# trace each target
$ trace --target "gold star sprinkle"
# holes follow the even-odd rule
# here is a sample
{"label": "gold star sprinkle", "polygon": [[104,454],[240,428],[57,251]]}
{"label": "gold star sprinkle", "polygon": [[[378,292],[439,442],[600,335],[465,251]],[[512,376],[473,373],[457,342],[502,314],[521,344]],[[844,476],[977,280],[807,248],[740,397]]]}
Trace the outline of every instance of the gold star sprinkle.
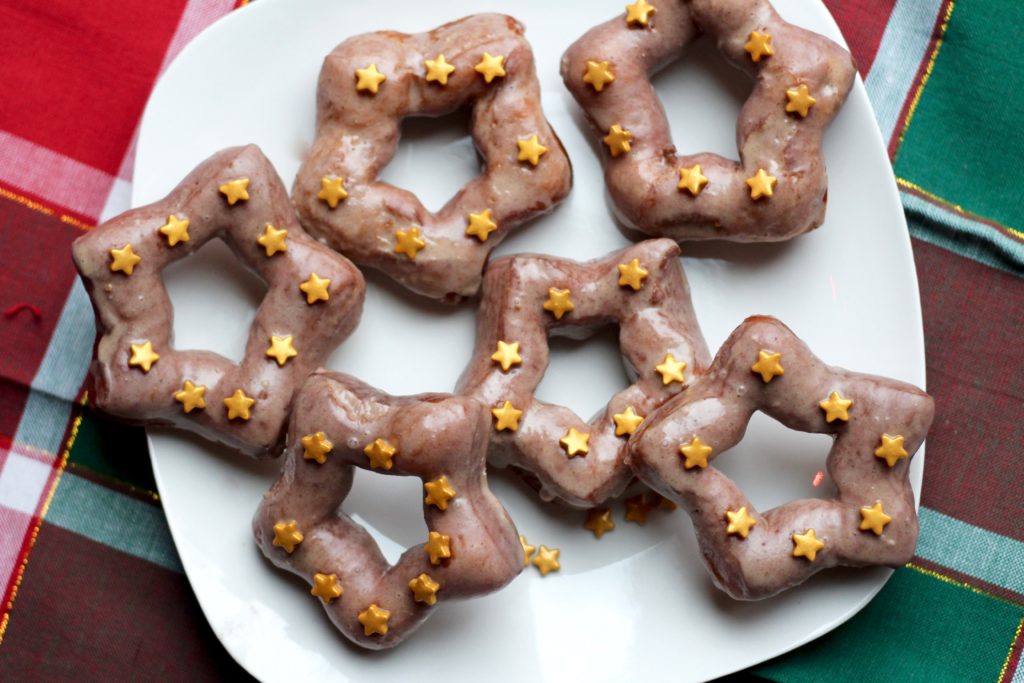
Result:
{"label": "gold star sprinkle", "polygon": [[865,506],[860,508],[860,512],[862,519],[860,526],[860,530],[870,530],[878,536],[881,536],[884,531],[885,526],[892,521],[892,517],[884,512],[882,503],[879,501],[870,507]]}
{"label": "gold star sprinkle", "polygon": [[637,0],[637,2],[626,6],[627,13],[626,20],[628,25],[635,25],[647,26],[649,19],[649,15],[655,13],[656,8],[645,0]]}
{"label": "gold star sprinkle", "polygon": [[132,275],[135,266],[141,261],[141,257],[135,254],[133,251],[132,245],[129,243],[120,249],[112,248],[110,252],[112,259],[110,266],[111,272],[122,272],[127,276]]}
{"label": "gold star sprinkle", "polygon": [[830,423],[837,419],[844,421],[849,421],[848,409],[853,405],[853,399],[843,399],[838,392],[833,391],[827,400],[819,402],[819,406],[825,413],[826,422]]}
{"label": "gold star sprinkle", "polygon": [[643,422],[644,417],[637,414],[632,406],[628,406],[622,413],[614,414],[613,419],[616,425],[615,436],[627,436],[632,434],[639,426]]}
{"label": "gold star sprinkle", "polygon": [[300,441],[303,448],[303,456],[305,460],[313,460],[322,465],[326,462],[326,457],[333,449],[333,443],[329,440],[324,432],[320,431],[313,434],[309,434],[302,437]]}
{"label": "gold star sprinkle", "polygon": [[519,539],[523,550],[523,562],[524,566],[528,566],[530,557],[536,551],[536,547],[528,543],[524,535],[520,535]]}
{"label": "gold star sprinkle", "polygon": [[608,134],[603,138],[603,142],[607,145],[613,158],[629,152],[631,148],[630,143],[632,136],[631,132],[623,128],[618,124],[613,124],[610,128]]}
{"label": "gold star sprinkle", "polygon": [[345,200],[348,196],[348,192],[344,186],[344,178],[324,176],[321,180],[321,189],[318,194],[317,197],[328,205],[330,209],[335,209],[341,201]]}
{"label": "gold star sprinkle", "polygon": [[279,366],[284,366],[289,359],[298,355],[293,345],[293,334],[283,337],[273,336],[270,337],[270,346],[266,351],[266,355],[275,359]]}
{"label": "gold star sprinkle", "polygon": [[443,53],[432,60],[425,60],[425,64],[427,71],[425,78],[427,82],[436,82],[443,86],[447,84],[449,75],[455,71],[455,67],[447,62]]}
{"label": "gold star sprinkle", "polygon": [[325,301],[329,300],[329,288],[331,280],[326,278],[321,278],[313,271],[307,280],[298,285],[300,289],[306,296],[307,305],[311,305],[318,301]]}
{"label": "gold star sprinkle", "polygon": [[512,365],[521,364],[522,359],[518,352],[520,347],[518,342],[509,343],[499,340],[497,343],[497,351],[491,356],[491,360],[497,363],[501,366],[503,372],[508,372]]}
{"label": "gold star sprinkle", "polygon": [[421,237],[420,228],[413,226],[406,230],[397,230],[395,233],[396,244],[394,248],[394,253],[405,254],[410,261],[415,261],[417,256],[418,252],[426,247],[426,243]]}
{"label": "gold star sprinkle", "polygon": [[760,350],[758,354],[758,360],[751,367],[752,372],[760,374],[764,383],[770,383],[774,377],[784,375],[784,369],[780,363],[782,353],[774,353],[764,350]]}
{"label": "gold star sprinkle", "polygon": [[431,565],[437,565],[441,564],[442,560],[451,559],[452,555],[450,544],[450,536],[433,531],[429,531],[428,540],[424,548],[430,558]]}
{"label": "gold star sprinkle", "polygon": [[189,228],[189,220],[185,219],[180,219],[173,214],[168,217],[167,223],[159,228],[159,232],[167,237],[168,246],[173,247],[180,242],[185,242],[189,241],[188,226]]}
{"label": "gold star sprinkle", "polygon": [[508,430],[514,432],[518,429],[519,420],[524,412],[515,408],[511,402],[506,400],[500,408],[492,408],[491,412],[496,420],[495,427],[496,431]]}
{"label": "gold star sprinkle", "polygon": [[910,457],[904,446],[904,436],[891,436],[885,433],[881,437],[881,444],[874,452],[875,456],[881,458],[885,459],[889,467],[894,467],[900,459]]}
{"label": "gold star sprinkle", "polygon": [[561,320],[563,315],[574,310],[574,305],[570,298],[571,293],[570,289],[566,289],[548,288],[548,298],[543,305],[543,309],[553,314],[556,320]]}
{"label": "gold star sprinkle", "polygon": [[377,94],[380,86],[386,79],[385,75],[379,72],[375,63],[371,63],[368,67],[355,70],[357,81],[356,87],[357,91],[367,91],[373,95]]}
{"label": "gold star sprinkle", "polygon": [[662,375],[662,379],[663,385],[667,385],[673,382],[685,383],[684,371],[687,366],[686,361],[677,361],[673,354],[669,353],[665,357],[662,363],[656,366],[656,370]]}
{"label": "gold star sprinkle", "polygon": [[756,200],[762,197],[773,197],[773,189],[777,182],[777,178],[769,174],[761,167],[754,176],[746,180],[746,183],[750,189],[750,193],[751,199]]}
{"label": "gold star sprinkle", "polygon": [[446,475],[443,475],[432,481],[424,483],[424,488],[427,493],[424,500],[426,504],[435,506],[442,511],[447,510],[448,504],[456,495],[456,491],[450,485]]}
{"label": "gold star sprinkle", "polygon": [[578,454],[586,455],[589,451],[588,441],[590,436],[590,433],[579,432],[574,428],[570,428],[566,435],[561,438],[559,442],[566,452],[568,457],[571,458]]}
{"label": "gold star sprinkle", "polygon": [[223,399],[223,403],[227,410],[227,415],[229,420],[236,419],[240,419],[247,422],[251,416],[251,408],[255,405],[255,400],[247,396],[242,389],[237,389],[231,397]]}
{"label": "gold star sprinkle", "polygon": [[630,521],[642,526],[646,523],[648,513],[653,509],[643,494],[639,494],[630,498],[625,501],[626,510],[625,517],[626,521]]}
{"label": "gold star sprinkle", "polygon": [[285,229],[278,230],[271,223],[266,223],[264,231],[257,239],[258,244],[264,247],[266,256],[270,257],[279,252],[287,252],[287,247],[286,238],[289,230]]}
{"label": "gold star sprinkle", "polygon": [[596,92],[601,92],[607,84],[609,84],[615,80],[615,76],[610,69],[608,61],[588,61],[586,71],[583,77],[583,81],[591,85]]}
{"label": "gold star sprinkle", "polygon": [[794,544],[794,548],[792,552],[792,557],[804,557],[809,561],[813,562],[816,558],[817,553],[826,545],[816,537],[814,529],[808,528],[804,534],[793,534],[792,539]]}
{"label": "gold star sprinkle", "polygon": [[584,526],[587,529],[591,530],[596,538],[600,539],[606,532],[614,530],[616,525],[612,518],[612,510],[609,508],[593,508],[588,512]]}
{"label": "gold star sprinkle", "polygon": [[429,606],[433,606],[437,601],[437,593],[440,588],[440,584],[432,579],[427,573],[421,573],[419,576],[409,582],[408,585],[416,602],[421,602]]}
{"label": "gold star sprinkle", "polygon": [[363,452],[369,458],[371,468],[381,468],[385,470],[390,470],[393,466],[393,457],[397,454],[397,449],[387,441],[377,437],[373,442],[364,447]]}
{"label": "gold star sprinkle", "polygon": [[560,564],[558,560],[560,553],[560,549],[548,549],[545,545],[541,545],[536,556],[532,559],[532,563],[540,572],[542,576],[546,576],[551,572],[556,572],[560,570]]}
{"label": "gold star sprinkle", "polygon": [[486,241],[490,233],[497,229],[498,225],[492,219],[492,211],[489,209],[477,214],[471,213],[467,216],[469,221],[465,233],[468,236],[475,236],[482,242]]}
{"label": "gold star sprinkle", "polygon": [[272,541],[272,545],[283,548],[289,554],[293,553],[295,547],[301,543],[304,539],[303,534],[299,531],[296,520],[281,521],[273,525],[274,537]]}
{"label": "gold star sprinkle", "polygon": [[186,414],[195,409],[201,410],[205,408],[205,403],[204,396],[208,387],[201,385],[196,385],[190,380],[185,380],[182,389],[174,394],[175,400],[181,403]]}
{"label": "gold star sprinkle", "polygon": [[725,517],[728,523],[727,528],[727,535],[734,534],[739,536],[744,539],[748,538],[750,530],[757,522],[756,519],[749,515],[745,505],[736,511],[725,511]]}
{"label": "gold star sprinkle", "polygon": [[315,573],[313,577],[314,585],[310,592],[313,595],[319,598],[325,603],[329,603],[333,600],[342,596],[343,592],[342,588],[338,582],[336,574],[329,574]]}
{"label": "gold star sprinkle", "polygon": [[539,163],[540,157],[547,152],[547,148],[539,143],[538,135],[533,135],[529,138],[524,140],[517,140],[518,150],[518,161],[528,161],[531,165],[536,167]]}
{"label": "gold star sprinkle", "polygon": [[642,288],[644,280],[648,277],[649,273],[646,269],[641,266],[638,258],[635,258],[627,264],[618,264],[619,278],[618,282],[619,286],[626,286],[631,287],[635,292]]}
{"label": "gold star sprinkle", "polygon": [[491,83],[494,78],[507,76],[503,66],[503,62],[505,57],[501,55],[493,56],[486,52],[484,52],[480,62],[475,65],[474,69],[483,76],[486,83]]}
{"label": "gold star sprinkle", "polygon": [[247,189],[250,182],[248,178],[243,178],[230,181],[224,184],[219,187],[219,192],[223,194],[227,200],[229,206],[233,206],[240,201],[247,201],[250,197]]}
{"label": "gold star sprinkle", "polygon": [[657,508],[670,512],[678,509],[678,505],[673,501],[657,493],[652,493],[653,498],[657,500]]}
{"label": "gold star sprinkle", "polygon": [[375,604],[370,605],[367,609],[358,614],[358,621],[364,626],[364,636],[377,635],[385,635],[388,631],[388,621],[391,613]]}
{"label": "gold star sprinkle", "polygon": [[788,100],[785,110],[789,113],[798,113],[802,118],[807,116],[811,107],[816,103],[816,99],[810,95],[807,85],[801,84],[798,88],[792,89],[788,89],[786,93]]}
{"label": "gold star sprinkle", "polygon": [[713,448],[702,441],[696,434],[691,441],[679,447],[679,451],[685,458],[684,467],[688,470],[697,467],[703,469],[708,467],[708,457],[713,453]]}
{"label": "gold star sprinkle", "polygon": [[129,366],[140,367],[144,373],[148,373],[153,365],[161,358],[153,349],[151,342],[148,340],[141,344],[130,344],[131,356],[128,362]]}
{"label": "gold star sprinkle", "polygon": [[774,54],[771,44],[771,35],[767,33],[760,33],[756,31],[752,31],[749,36],[749,39],[744,48],[750,55],[753,62],[759,62],[762,57],[768,57]]}
{"label": "gold star sprinkle", "polygon": [[708,182],[708,178],[702,174],[702,169],[699,163],[690,168],[681,167],[679,170],[680,179],[676,187],[681,190],[687,190],[693,196],[699,195],[703,188]]}

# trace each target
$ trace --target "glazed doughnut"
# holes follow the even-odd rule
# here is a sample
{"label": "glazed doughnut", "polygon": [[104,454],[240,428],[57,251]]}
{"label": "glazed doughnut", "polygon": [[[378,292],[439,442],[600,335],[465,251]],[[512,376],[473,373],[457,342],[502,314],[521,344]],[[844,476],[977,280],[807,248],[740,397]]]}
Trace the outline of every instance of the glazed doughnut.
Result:
{"label": "glazed doughnut", "polygon": [[[504,15],[480,14],[458,20],[427,33],[411,34],[380,32],[356,36],[341,43],[325,58],[318,85],[316,137],[294,183],[292,197],[306,230],[362,265],[378,268],[413,291],[435,299],[454,301],[477,293],[487,255],[515,227],[550,210],[570,192],[572,168],[560,142],[543,115],[532,52],[517,21]],[[472,107],[472,136],[485,164],[483,172],[463,187],[438,213],[429,212],[412,193],[379,180],[378,175],[397,151],[401,119],[410,116],[440,116],[464,107]]]}
{"label": "glazed doughnut", "polygon": [[[625,461],[627,438],[652,410],[687,386],[691,374],[703,370],[710,358],[694,314],[688,284],[680,264],[678,246],[670,240],[650,240],[586,263],[542,255],[519,255],[493,260],[487,268],[479,310],[474,354],[459,380],[456,392],[473,396],[490,407],[494,416],[489,461],[499,467],[511,466],[535,476],[543,499],[557,498],[576,507],[591,507],[621,493],[633,476]],[[561,333],[582,337],[612,322],[618,325],[621,354],[634,383],[611,398],[604,410],[587,423],[566,407],[543,403],[533,397],[549,363],[548,334]]]}
{"label": "glazed doughnut", "polygon": [[[656,0],[655,5],[639,0],[622,15],[594,28],[569,47],[561,61],[562,78],[601,138],[607,188],[621,221],[647,234],[683,240],[781,241],[808,231],[823,223],[827,193],[827,180],[821,146],[825,129],[838,112],[851,88],[856,70],[850,54],[827,38],[783,21],[767,0]],[[737,118],[736,132],[740,162],[709,153],[680,157],[674,147],[663,108],[649,76],[678,57],[703,31],[711,35],[727,60],[754,76],[755,86]]]}
{"label": "glazed doughnut", "polygon": [[[486,408],[470,398],[435,394],[409,397],[391,397],[345,375],[319,371],[300,389],[291,418],[283,472],[261,503],[252,525],[261,552],[274,564],[304,578],[339,631],[356,644],[371,649],[391,648],[404,640],[445,601],[482,595],[503,587],[523,570],[522,549],[516,528],[487,486],[485,468],[490,416]],[[424,483],[424,518],[429,531],[425,543],[406,550],[396,565],[389,565],[370,534],[340,509],[352,485],[354,466],[389,475],[419,477]]]}
{"label": "glazed doughnut", "polygon": [[[284,186],[260,148],[253,145],[222,150],[194,169],[167,197],[153,204],[128,211],[75,240],[73,257],[94,306],[98,336],[90,373],[92,405],[111,415],[134,422],[172,425],[193,431],[257,457],[270,457],[280,441],[294,392],[303,381],[354,328],[361,314],[364,286],[360,272],[345,258],[313,240],[299,226]],[[210,351],[181,351],[173,348],[173,308],[160,275],[164,267],[191,254],[214,237],[225,241],[237,257],[267,284],[267,292],[254,318],[240,365]]]}
{"label": "glazed doughnut", "polygon": [[[704,559],[717,586],[736,599],[765,598],[804,581],[814,573],[833,566],[902,565],[913,556],[919,526],[908,471],[910,459],[922,443],[933,419],[934,401],[922,391],[904,382],[829,367],[816,357],[786,326],[771,317],[750,317],[735,330],[720,349],[707,372],[693,381],[687,391],[664,404],[634,435],[630,443],[630,462],[639,479],[689,512]],[[761,514],[733,481],[711,465],[713,460],[741,441],[749,418],[758,409],[792,429],[835,436],[825,465],[839,492],[834,499],[796,500]]]}

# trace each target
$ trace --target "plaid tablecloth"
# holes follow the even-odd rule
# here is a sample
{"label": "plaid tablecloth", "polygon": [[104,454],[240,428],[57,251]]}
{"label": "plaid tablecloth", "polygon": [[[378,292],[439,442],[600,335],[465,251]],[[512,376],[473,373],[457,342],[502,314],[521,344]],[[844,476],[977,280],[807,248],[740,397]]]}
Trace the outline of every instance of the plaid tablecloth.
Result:
{"label": "plaid tablecloth", "polygon": [[[220,646],[203,618],[180,567],[163,517],[141,431],[111,423],[90,413],[81,390],[93,340],[92,312],[70,261],[70,242],[88,228],[128,207],[135,131],[154,80],[189,39],[234,7],[234,0],[164,0],[160,2],[0,0],[0,599],[0,680],[212,680],[245,676]],[[754,670],[757,675],[780,681],[826,680],[1024,681],[1024,191],[1024,134],[1024,4],[1017,0],[826,0],[856,57],[894,166],[913,240],[923,304],[929,388],[939,408],[928,445],[918,553],[859,615],[831,634]]]}

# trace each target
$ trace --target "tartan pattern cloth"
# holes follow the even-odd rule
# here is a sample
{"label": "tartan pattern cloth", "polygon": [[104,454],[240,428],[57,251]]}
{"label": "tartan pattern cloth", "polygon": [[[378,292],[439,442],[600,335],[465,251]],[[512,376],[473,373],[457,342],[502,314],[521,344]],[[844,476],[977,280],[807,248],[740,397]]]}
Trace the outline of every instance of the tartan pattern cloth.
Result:
{"label": "tartan pattern cloth", "polygon": [[[184,577],[160,508],[141,431],[109,422],[89,412],[81,390],[95,335],[91,308],[70,261],[70,242],[83,231],[128,207],[135,132],[147,97],[159,73],[194,35],[235,6],[233,0],[171,0],[149,3],[0,0],[0,259],[0,452],[0,680],[218,680],[245,676],[214,638]],[[1024,203],[1020,190],[1024,144],[1018,114],[1024,107],[1024,66],[1018,50],[1024,7],[1018,0],[825,0],[854,53],[891,156],[911,232],[922,296],[929,390],[936,398],[937,415],[928,443],[918,553],[865,609],[841,628],[748,674],[783,681],[851,680],[1024,681],[1024,419]]]}

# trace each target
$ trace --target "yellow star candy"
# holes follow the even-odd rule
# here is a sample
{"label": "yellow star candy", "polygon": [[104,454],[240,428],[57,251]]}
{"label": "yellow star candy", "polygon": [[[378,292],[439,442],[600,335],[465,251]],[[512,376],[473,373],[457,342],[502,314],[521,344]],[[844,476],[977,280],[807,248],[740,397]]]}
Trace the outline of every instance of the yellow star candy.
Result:
{"label": "yellow star candy", "polygon": [[771,35],[767,33],[760,33],[756,31],[751,31],[749,38],[743,49],[749,53],[753,62],[759,62],[762,57],[768,57],[774,54],[771,44]]}
{"label": "yellow star candy", "polygon": [[789,113],[798,113],[803,118],[807,116],[811,107],[816,103],[816,99],[811,96],[807,85],[801,84],[798,88],[792,89],[788,89],[786,93],[788,100],[785,110]]}
{"label": "yellow star candy", "polygon": [[496,420],[495,427],[496,431],[508,430],[514,432],[518,429],[519,420],[524,412],[515,408],[511,402],[506,400],[500,408],[492,408],[491,412]]}
{"label": "yellow star candy", "polygon": [[447,62],[443,53],[432,60],[425,60],[425,64],[427,71],[425,78],[427,82],[437,82],[442,86],[447,85],[449,75],[455,71],[455,67]]}
{"label": "yellow star candy", "polygon": [[613,419],[616,425],[615,436],[627,436],[632,434],[639,426],[643,422],[644,417],[637,414],[632,406],[628,406],[622,413],[614,414]]}
{"label": "yellow star candy", "polygon": [[450,485],[446,475],[442,475],[433,481],[423,483],[426,494],[424,502],[429,505],[433,505],[442,511],[447,510],[448,504],[456,495],[456,491]]}
{"label": "yellow star candy", "polygon": [[419,576],[409,582],[408,585],[416,602],[421,602],[429,606],[433,606],[437,601],[437,593],[440,588],[440,584],[432,579],[427,573],[421,573]]}
{"label": "yellow star candy", "polygon": [[180,219],[173,214],[168,217],[167,223],[159,228],[159,232],[167,237],[168,246],[173,247],[180,242],[185,242],[189,241],[189,236],[188,231],[189,223],[189,219]]}
{"label": "yellow star candy", "polygon": [[313,577],[314,585],[310,592],[313,595],[319,598],[325,603],[329,603],[333,600],[342,596],[343,592],[342,588],[338,582],[336,574],[329,574],[315,573]]}
{"label": "yellow star candy", "polygon": [[713,448],[709,445],[701,441],[699,437],[695,435],[690,442],[682,445],[679,448],[680,453],[685,457],[684,466],[687,470],[697,467],[704,469],[708,467],[708,457],[713,453]]}
{"label": "yellow star candy", "polygon": [[793,534],[792,539],[794,544],[794,548],[792,552],[792,557],[804,557],[809,561],[813,562],[816,558],[817,552],[824,548],[825,543],[816,538],[814,529],[808,528],[804,534]]}
{"label": "yellow star candy", "polygon": [[208,387],[201,385],[196,385],[190,380],[185,380],[182,389],[174,394],[175,400],[181,403],[186,414],[195,409],[201,410],[205,408],[205,403],[204,396]]}
{"label": "yellow star candy", "polygon": [[540,157],[547,152],[547,148],[539,143],[538,135],[533,135],[529,138],[524,140],[517,140],[518,150],[519,148],[517,161],[528,161],[532,166],[536,167],[539,163]]}
{"label": "yellow star candy", "polygon": [[881,458],[885,459],[889,467],[894,467],[900,459],[910,457],[904,446],[904,436],[891,436],[885,433],[881,437],[881,445],[874,452],[875,456]]}
{"label": "yellow star candy", "polygon": [[572,311],[575,307],[570,298],[571,293],[571,289],[566,289],[548,288],[548,298],[543,304],[543,309],[553,314],[556,320],[560,320],[567,313]]}
{"label": "yellow star candy", "polygon": [[560,549],[548,549],[545,545],[541,545],[536,556],[532,559],[532,563],[540,572],[543,577],[552,572],[556,572],[560,570],[560,564],[558,560],[560,553]]}
{"label": "yellow star candy", "polygon": [[860,512],[862,520],[859,526],[860,530],[870,530],[880,537],[884,531],[885,526],[892,521],[892,517],[884,512],[882,503],[879,501],[870,507],[865,506],[860,508]]}
{"label": "yellow star candy", "polygon": [[358,620],[364,628],[364,636],[377,635],[385,635],[388,630],[388,622],[390,615],[390,611],[384,609],[373,603],[365,610],[358,614]]}
{"label": "yellow star candy", "polygon": [[279,366],[284,366],[289,359],[298,355],[293,345],[293,334],[283,337],[273,336],[270,337],[270,346],[266,351],[266,355],[275,359]]}
{"label": "yellow star candy", "polygon": [[129,243],[124,245],[121,249],[114,248],[110,250],[112,261],[109,269],[113,272],[123,272],[127,276],[132,275],[135,266],[142,260],[140,256],[136,255],[133,251],[132,245]]}
{"label": "yellow star candy", "polygon": [[623,128],[618,124],[613,124],[610,128],[608,134],[603,138],[603,142],[607,145],[613,158],[629,152],[631,148],[630,143],[632,136],[631,132]]}
{"label": "yellow star candy", "polygon": [[570,428],[566,435],[561,438],[559,442],[566,452],[568,457],[571,458],[578,454],[585,455],[589,453],[589,449],[588,442],[590,435],[589,433],[579,432],[574,428]]}
{"label": "yellow star candy", "polygon": [[357,80],[356,88],[357,92],[362,91],[367,91],[373,95],[377,94],[379,90],[379,86],[386,80],[386,76],[379,72],[375,63],[371,63],[368,67],[354,70]]}
{"label": "yellow star candy", "polygon": [[627,13],[626,20],[628,25],[635,25],[647,26],[649,19],[649,15],[655,13],[656,8],[645,0],[637,0],[637,2],[626,6]]}
{"label": "yellow star candy", "polygon": [[702,174],[701,164],[697,164],[692,167],[688,168],[683,167],[679,169],[680,178],[676,188],[683,190],[687,190],[693,196],[699,195],[703,188],[708,182],[708,178]]}
{"label": "yellow star candy", "polygon": [[602,92],[605,86],[609,84],[615,80],[615,76],[610,69],[608,61],[587,61],[587,68],[582,80],[591,85],[596,92]]}
{"label": "yellow star candy", "polygon": [[749,515],[746,506],[742,506],[738,511],[725,511],[725,517],[728,523],[727,528],[727,535],[732,534],[738,535],[744,539],[748,538],[750,530],[756,523],[756,519]]}
{"label": "yellow star candy", "polygon": [[764,383],[770,383],[774,377],[784,375],[784,369],[780,363],[782,353],[771,353],[770,351],[760,350],[758,354],[758,360],[751,367],[752,372],[760,374]]}
{"label": "yellow star candy", "polygon": [[489,84],[497,77],[505,77],[506,73],[503,67],[503,62],[505,57],[501,55],[493,56],[485,51],[479,63],[475,65],[474,70],[481,74],[484,78],[485,82]]}
{"label": "yellow star candy", "polygon": [[497,363],[501,366],[503,372],[507,372],[514,365],[521,364],[522,359],[518,352],[520,347],[518,342],[509,343],[499,340],[497,343],[497,351],[491,356],[491,360]]}
{"label": "yellow star candy", "polygon": [[276,229],[271,223],[266,223],[263,233],[257,239],[258,244],[265,248],[266,257],[270,257],[279,252],[287,252],[287,246],[286,240],[288,233],[288,229]]}
{"label": "yellow star candy", "polygon": [[315,272],[311,272],[310,277],[299,285],[300,290],[306,295],[307,304],[311,305],[318,301],[325,301],[329,300],[329,288],[331,280],[326,278],[320,278]]}
{"label": "yellow star candy", "polygon": [[322,465],[326,462],[326,457],[333,449],[333,443],[326,436],[324,432],[320,431],[313,434],[309,434],[301,437],[300,441],[303,448],[303,456],[305,460],[313,460]]}
{"label": "yellow star candy", "polygon": [[530,557],[536,549],[536,547],[528,543],[524,535],[520,535],[519,539],[523,550],[523,565],[528,566]]}
{"label": "yellow star candy", "polygon": [[674,381],[681,383],[685,383],[684,371],[687,366],[686,361],[677,361],[673,354],[669,353],[665,357],[662,363],[656,366],[656,370],[662,375],[662,379],[663,385],[667,385]]}
{"label": "yellow star candy", "polygon": [[849,421],[848,409],[853,405],[853,399],[843,399],[838,392],[833,391],[827,400],[819,402],[819,406],[825,413],[826,422],[830,423],[837,419],[844,421]]}
{"label": "yellow star candy", "polygon": [[271,545],[283,548],[289,554],[293,553],[296,546],[300,544],[304,539],[303,534],[299,531],[296,520],[281,521],[273,525],[274,537]]}
{"label": "yellow star candy", "polygon": [[140,367],[144,373],[148,373],[153,365],[161,358],[153,349],[151,342],[148,340],[141,344],[130,344],[131,356],[128,362],[129,366]]}
{"label": "yellow star candy", "polygon": [[227,410],[227,416],[229,420],[238,419],[245,421],[249,420],[251,416],[251,408],[255,405],[255,400],[247,396],[242,389],[237,389],[231,397],[223,399],[223,403]]}
{"label": "yellow star candy", "polygon": [[452,554],[450,544],[450,536],[433,531],[429,531],[428,540],[424,548],[430,558],[431,565],[437,565],[441,564],[443,560],[452,558]]}
{"label": "yellow star candy", "polygon": [[247,201],[250,197],[247,189],[250,182],[248,178],[243,178],[230,181],[220,186],[218,191],[223,194],[228,202],[229,206],[233,206],[240,201]]}
{"label": "yellow star candy", "polygon": [[762,197],[773,197],[773,189],[777,182],[777,178],[767,173],[763,168],[759,168],[756,174],[745,181],[750,189],[750,193],[751,199],[756,200]]}
{"label": "yellow star candy", "polygon": [[333,177],[324,176],[321,180],[321,188],[317,196],[319,200],[323,201],[333,210],[344,200],[348,198],[348,192],[344,186],[344,179],[339,177]]}
{"label": "yellow star candy", "polygon": [[643,494],[639,494],[630,498],[625,501],[626,511],[625,517],[626,521],[630,521],[642,526],[646,523],[648,513],[654,508],[648,502],[646,498]]}
{"label": "yellow star candy", "polygon": [[377,437],[373,442],[364,447],[363,452],[369,458],[371,468],[381,468],[385,470],[390,470],[393,466],[393,458],[397,452],[397,449],[387,441]]}
{"label": "yellow star candy", "polygon": [[644,279],[649,276],[649,272],[641,266],[638,258],[635,258],[627,264],[618,264],[619,278],[618,282],[619,286],[626,286],[631,287],[635,292],[642,288]]}
{"label": "yellow star candy", "polygon": [[490,233],[497,229],[498,225],[492,219],[492,211],[489,209],[477,214],[471,213],[468,216],[468,224],[465,233],[468,236],[475,236],[482,242],[486,241]]}
{"label": "yellow star candy", "polygon": [[418,252],[426,247],[426,243],[421,237],[421,233],[419,227],[413,226],[406,230],[397,230],[395,233],[396,244],[393,252],[406,255],[410,261],[415,261],[417,256]]}
{"label": "yellow star candy", "polygon": [[606,532],[614,530],[616,525],[612,518],[612,510],[609,508],[593,508],[588,512],[584,526],[586,529],[591,530],[596,538],[600,539]]}

